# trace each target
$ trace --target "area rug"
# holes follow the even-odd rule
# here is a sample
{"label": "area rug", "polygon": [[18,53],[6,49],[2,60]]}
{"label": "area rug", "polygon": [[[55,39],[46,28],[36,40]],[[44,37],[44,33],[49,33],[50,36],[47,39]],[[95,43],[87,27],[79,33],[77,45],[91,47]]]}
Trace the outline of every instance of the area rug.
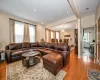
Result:
{"label": "area rug", "polygon": [[63,79],[66,74],[67,73],[63,70],[59,71],[57,75],[55,76],[50,72],[44,68],[43,67],[43,62],[41,58],[40,63],[36,64],[38,65],[33,66],[28,69],[22,65],[22,61],[18,61],[7,65],[7,80],[63,80]]}
{"label": "area rug", "polygon": [[100,71],[95,70],[91,69],[88,69],[88,80],[100,80]]}

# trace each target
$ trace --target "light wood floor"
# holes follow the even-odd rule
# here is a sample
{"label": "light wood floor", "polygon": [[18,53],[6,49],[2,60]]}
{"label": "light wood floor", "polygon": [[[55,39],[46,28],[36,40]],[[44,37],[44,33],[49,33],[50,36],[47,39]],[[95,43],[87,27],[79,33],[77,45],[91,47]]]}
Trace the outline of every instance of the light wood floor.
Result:
{"label": "light wood floor", "polygon": [[[64,80],[87,80],[87,72],[88,68],[97,69],[95,70],[100,70],[100,66],[96,64],[94,64],[94,60],[93,59],[86,56],[85,56],[80,59],[79,60],[77,56],[74,51],[74,49],[70,54],[70,62],[69,63],[64,69],[67,73],[65,77],[64,76]],[[6,68],[4,67],[2,70],[2,67],[0,72],[2,72],[2,76],[3,75],[1,79],[0,80],[5,80],[5,76],[6,76],[5,72]],[[4,66],[7,64],[3,63],[2,66]]]}
{"label": "light wood floor", "polygon": [[67,73],[65,77],[64,76],[64,80],[87,80],[87,72],[89,68],[96,69],[96,70],[100,70],[100,66],[94,63],[94,62],[93,58],[87,57],[89,56],[84,56],[80,59],[78,59],[78,58],[74,51],[73,50],[70,54],[70,62],[69,63],[64,69]]}
{"label": "light wood floor", "polygon": [[6,80],[6,62],[2,62],[1,64],[0,62],[0,80]]}

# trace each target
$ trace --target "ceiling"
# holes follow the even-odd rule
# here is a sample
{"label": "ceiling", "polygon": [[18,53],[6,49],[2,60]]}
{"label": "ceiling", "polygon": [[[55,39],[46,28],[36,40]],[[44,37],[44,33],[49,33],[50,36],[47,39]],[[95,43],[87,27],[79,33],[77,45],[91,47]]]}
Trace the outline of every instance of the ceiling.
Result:
{"label": "ceiling", "polygon": [[77,20],[73,21],[63,24],[52,27],[48,28],[55,31],[59,31],[63,29],[65,30],[72,29],[76,29],[76,27],[77,21],[75,21]]}
{"label": "ceiling", "polygon": [[[20,17],[31,20],[37,22],[41,24],[42,23],[46,24],[51,23],[58,20],[68,17],[73,15],[73,13],[67,1],[68,0],[0,0],[0,10],[1,10],[3,11],[14,15]],[[68,11],[68,15],[67,13]]]}
{"label": "ceiling", "polygon": [[[30,20],[44,25],[53,24],[51,23],[56,22],[64,19],[67,20],[65,19],[74,15],[74,14],[67,0],[0,0],[0,11],[2,11],[16,16]],[[89,15],[95,13],[97,6],[99,2],[99,0],[75,0],[76,5],[78,9],[79,14],[81,17]],[[59,26],[50,27],[50,29],[55,30],[61,30],[62,28],[65,29],[74,29],[76,24],[76,21],[72,21],[72,22],[67,23],[59,25]],[[90,8],[87,10],[86,12],[86,8]]]}
{"label": "ceiling", "polygon": [[[79,12],[80,16],[87,16],[87,15],[94,14],[96,11],[99,2],[99,0],[75,0],[76,1],[76,5],[77,5],[78,11]],[[90,8],[86,11],[86,8]],[[86,12],[85,11],[86,11]]]}
{"label": "ceiling", "polygon": [[[95,14],[99,2],[99,0],[75,0],[75,1],[79,14],[82,17],[90,15],[90,14]],[[50,28],[50,29],[52,29],[52,30],[62,30],[63,28],[65,31],[66,29],[75,29],[76,27],[75,26],[76,26],[77,21],[73,21],[65,24],[61,24],[61,25],[55,26]],[[90,8],[86,11],[86,8]],[[86,11],[86,12],[85,11]],[[84,13],[85,12],[85,13]]]}

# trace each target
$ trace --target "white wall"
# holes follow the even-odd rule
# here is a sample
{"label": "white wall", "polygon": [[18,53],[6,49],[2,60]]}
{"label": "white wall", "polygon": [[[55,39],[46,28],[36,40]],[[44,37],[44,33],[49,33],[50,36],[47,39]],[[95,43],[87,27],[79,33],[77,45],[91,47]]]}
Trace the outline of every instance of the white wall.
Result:
{"label": "white wall", "polygon": [[71,45],[75,45],[75,38],[74,29],[71,30],[66,30],[63,32],[64,31],[60,31],[60,38],[63,39],[67,39],[63,36],[66,35],[70,35],[71,41],[70,39],[68,44]]}
{"label": "white wall", "polygon": [[[6,45],[10,43],[10,32],[9,19],[10,18],[14,19],[25,22],[32,24],[37,25],[36,30],[36,35],[37,33],[36,37],[36,41],[40,41],[41,38],[44,38],[45,40],[45,33],[44,35],[45,31],[45,28],[37,23],[36,23],[32,21],[21,18],[8,14],[1,12],[0,13],[0,49],[4,49]],[[41,33],[42,33],[42,34],[41,35]]]}
{"label": "white wall", "polygon": [[91,14],[93,15],[86,16],[81,18],[81,27],[85,28],[92,27],[95,25],[95,14]]}

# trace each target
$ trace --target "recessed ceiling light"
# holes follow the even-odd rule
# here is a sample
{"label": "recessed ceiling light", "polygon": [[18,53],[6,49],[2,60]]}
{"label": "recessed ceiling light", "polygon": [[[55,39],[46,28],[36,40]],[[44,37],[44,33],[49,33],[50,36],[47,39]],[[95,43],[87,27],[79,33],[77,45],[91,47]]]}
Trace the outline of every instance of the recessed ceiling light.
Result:
{"label": "recessed ceiling light", "polygon": [[84,11],[85,14],[87,11]]}
{"label": "recessed ceiling light", "polygon": [[36,11],[36,9],[33,10]]}
{"label": "recessed ceiling light", "polygon": [[68,12],[67,13],[68,15]]}
{"label": "recessed ceiling light", "polygon": [[83,12],[86,13],[88,13],[86,12],[90,9],[89,8],[85,8],[87,9]]}
{"label": "recessed ceiling light", "polygon": [[89,8],[86,8],[86,10],[89,10]]}

